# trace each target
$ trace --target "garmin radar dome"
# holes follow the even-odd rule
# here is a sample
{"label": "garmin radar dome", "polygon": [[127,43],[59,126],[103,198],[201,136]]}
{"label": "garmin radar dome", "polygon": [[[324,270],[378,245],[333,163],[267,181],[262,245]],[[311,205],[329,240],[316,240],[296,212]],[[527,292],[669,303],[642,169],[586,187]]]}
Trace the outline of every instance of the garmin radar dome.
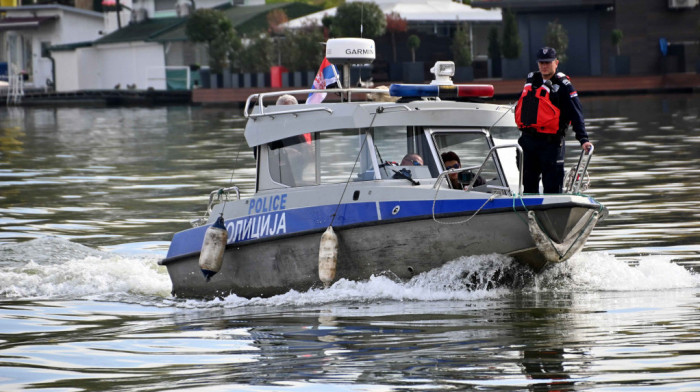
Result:
{"label": "garmin radar dome", "polygon": [[371,64],[375,59],[375,54],[376,50],[374,41],[370,39],[358,38],[337,38],[328,40],[326,46],[326,57],[332,64]]}

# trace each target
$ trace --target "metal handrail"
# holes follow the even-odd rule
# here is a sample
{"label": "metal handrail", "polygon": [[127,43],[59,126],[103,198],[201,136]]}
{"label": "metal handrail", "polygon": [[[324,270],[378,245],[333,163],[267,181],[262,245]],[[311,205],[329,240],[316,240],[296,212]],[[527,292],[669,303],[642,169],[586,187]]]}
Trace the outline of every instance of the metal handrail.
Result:
{"label": "metal handrail", "polygon": [[217,190],[212,191],[209,196],[209,202],[207,208],[207,215],[210,215],[214,204],[214,196],[218,196],[216,201],[219,202],[221,201],[221,197],[225,194],[227,201],[228,199],[230,191],[235,191],[238,200],[240,200],[240,192],[238,186],[233,186],[226,188],[221,188]]}
{"label": "metal handrail", "polygon": [[[594,152],[594,147],[595,146],[591,145],[589,150],[582,150],[582,151],[574,171],[574,177],[566,190],[566,193],[574,194],[579,193],[591,158]],[[582,162],[584,167],[581,169]]]}
{"label": "metal handrail", "polygon": [[[515,148],[518,152],[517,156],[522,156],[522,148],[517,144],[508,144],[506,145],[501,145],[492,147],[481,165],[464,168],[455,169],[451,169],[441,172],[434,185],[434,188],[437,188],[443,178],[450,174],[459,173],[463,171],[473,170],[477,168],[479,169],[468,185],[466,189],[472,189],[474,183],[493,154],[497,149],[506,148]],[[523,173],[522,165],[523,165],[522,159],[515,159],[518,166],[519,174],[518,194],[522,193]]]}
{"label": "metal handrail", "polygon": [[[334,89],[313,89],[291,90],[269,92],[252,94],[247,98],[243,113],[245,118],[255,118],[265,116],[269,116],[281,114],[291,114],[312,111],[307,108],[306,109],[288,110],[283,112],[265,113],[263,102],[264,98],[277,97],[286,94],[306,94],[322,92],[325,93],[335,93],[346,94],[348,102],[352,102],[352,93],[362,93],[366,94],[375,93],[388,95],[390,91],[386,90],[365,88],[338,88]],[[257,104],[260,109],[260,113],[256,114],[251,113],[251,104],[253,100],[257,100]],[[327,107],[325,110],[333,113]],[[315,108],[314,110],[324,110],[322,109]]]}

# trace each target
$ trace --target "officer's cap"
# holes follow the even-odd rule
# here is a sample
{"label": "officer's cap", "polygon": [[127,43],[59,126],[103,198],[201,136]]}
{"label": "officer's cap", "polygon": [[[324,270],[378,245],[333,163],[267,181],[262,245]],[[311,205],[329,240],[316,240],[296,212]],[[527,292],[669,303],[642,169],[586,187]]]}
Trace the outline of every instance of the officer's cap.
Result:
{"label": "officer's cap", "polygon": [[538,62],[551,62],[555,60],[556,60],[557,55],[555,49],[550,47],[544,47],[538,50],[536,57]]}

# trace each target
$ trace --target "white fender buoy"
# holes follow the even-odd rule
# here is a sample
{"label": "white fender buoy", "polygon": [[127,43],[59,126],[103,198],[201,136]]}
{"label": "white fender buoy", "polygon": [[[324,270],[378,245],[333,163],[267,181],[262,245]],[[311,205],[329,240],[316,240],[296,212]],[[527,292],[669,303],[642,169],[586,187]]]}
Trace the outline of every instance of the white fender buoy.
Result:
{"label": "white fender buoy", "polygon": [[322,234],[319,251],[319,277],[325,288],[328,288],[335,278],[338,253],[338,239],[331,226]]}
{"label": "white fender buoy", "polygon": [[213,275],[220,271],[223,262],[223,258],[228,238],[228,234],[224,224],[223,216],[220,216],[213,225],[206,230],[200,253],[199,266],[208,283]]}

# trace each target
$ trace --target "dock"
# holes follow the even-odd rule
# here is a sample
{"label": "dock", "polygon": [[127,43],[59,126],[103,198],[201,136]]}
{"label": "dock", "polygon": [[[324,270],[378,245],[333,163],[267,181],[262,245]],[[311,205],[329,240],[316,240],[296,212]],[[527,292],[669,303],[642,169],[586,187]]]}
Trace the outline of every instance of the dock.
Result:
{"label": "dock", "polygon": [[[55,92],[39,90],[25,90],[25,93],[15,105],[22,106],[147,106],[170,105],[232,105],[242,108],[249,96],[256,93],[300,89],[292,87],[281,88],[263,87],[231,88],[180,90],[126,90],[122,89],[102,90],[85,90],[70,92]],[[580,96],[620,95],[674,93],[700,93],[700,73],[674,73],[673,74],[638,76],[592,76],[572,77],[572,81]],[[520,80],[488,79],[479,79],[463,83],[484,84],[493,84],[495,91],[494,100],[516,100],[521,93],[525,77]],[[0,99],[6,100],[6,91],[0,91]],[[374,85],[389,85],[393,82],[382,82]],[[329,96],[327,100],[332,101],[335,97]],[[300,100],[305,98],[299,95]]]}
{"label": "dock", "polygon": [[[673,73],[675,74],[640,76],[605,76],[595,77],[591,76],[579,77],[572,77],[572,82],[581,96],[610,95],[648,94],[657,93],[689,93],[700,92],[700,74],[694,73]],[[238,104],[243,105],[250,94],[265,92],[288,90],[295,88],[267,88],[196,89],[192,91],[192,104]],[[465,83],[486,84],[493,84],[495,92],[494,99],[517,99],[522,90],[525,77],[520,80],[486,79],[479,79]],[[374,85],[390,85],[391,81]]]}

